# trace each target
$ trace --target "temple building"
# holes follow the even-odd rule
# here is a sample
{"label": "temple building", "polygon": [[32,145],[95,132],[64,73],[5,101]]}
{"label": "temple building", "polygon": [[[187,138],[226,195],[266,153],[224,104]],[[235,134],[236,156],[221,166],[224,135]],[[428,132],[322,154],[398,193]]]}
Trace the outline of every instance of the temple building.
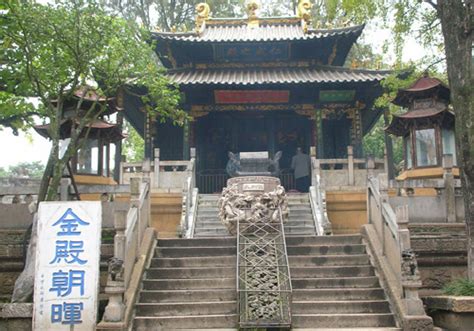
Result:
{"label": "temple building", "polygon": [[[374,108],[374,101],[382,92],[380,82],[389,72],[344,67],[349,52],[363,31],[364,25],[331,29],[312,29],[308,11],[300,10],[296,17],[281,17],[259,18],[253,10],[249,10],[247,18],[210,18],[208,5],[203,4],[198,10],[195,30],[188,32],[153,32],[152,37],[156,44],[156,52],[167,71],[169,78],[178,85],[182,93],[182,108],[189,113],[191,119],[183,128],[148,118],[140,110],[140,100],[125,98],[126,117],[145,139],[147,157],[152,158],[153,148],[159,147],[162,160],[188,159],[190,146],[197,150],[197,181],[201,192],[218,192],[225,183],[226,178],[225,169],[229,152],[268,151],[271,157],[278,151],[283,151],[280,165],[283,175],[290,166],[291,158],[299,146],[308,154],[310,146],[316,146],[317,158],[332,159],[347,157],[347,146],[353,146],[355,157],[363,156],[362,138],[374,125],[383,110]],[[283,179],[285,186],[292,186]]]}

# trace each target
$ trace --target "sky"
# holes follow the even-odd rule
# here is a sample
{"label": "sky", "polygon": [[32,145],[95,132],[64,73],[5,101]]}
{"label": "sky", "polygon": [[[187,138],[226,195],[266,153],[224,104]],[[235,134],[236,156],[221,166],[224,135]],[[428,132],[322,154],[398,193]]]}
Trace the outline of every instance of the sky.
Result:
{"label": "sky", "polygon": [[[25,133],[21,133],[17,136],[13,135],[11,129],[6,128],[0,131],[0,167],[5,167],[16,164],[20,162],[24,162],[41,161],[44,165],[47,160],[50,148],[50,144],[48,140],[37,134],[33,129],[28,132],[29,139]],[[363,36],[365,43],[371,44],[377,53],[381,53],[383,41],[390,37],[390,31],[381,29],[378,27],[368,25],[365,29]],[[404,55],[403,56],[403,61],[416,60],[420,59],[428,52],[413,38],[409,38],[406,42]]]}

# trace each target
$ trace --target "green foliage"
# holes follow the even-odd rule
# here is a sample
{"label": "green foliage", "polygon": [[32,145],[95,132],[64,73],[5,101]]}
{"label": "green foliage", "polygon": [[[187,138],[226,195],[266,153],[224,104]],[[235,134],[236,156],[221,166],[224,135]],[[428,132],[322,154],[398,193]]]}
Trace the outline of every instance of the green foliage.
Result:
{"label": "green foliage", "polygon": [[[364,136],[363,141],[363,150],[366,155],[372,155],[378,158],[383,158],[385,151],[385,143],[384,120],[382,116],[375,125],[371,132]],[[399,171],[402,167],[403,155],[403,140],[397,137],[391,136],[393,147],[393,161],[396,167]]]}
{"label": "green foliage", "polygon": [[[5,2],[6,10],[0,14],[0,40],[2,40],[0,57],[2,61],[0,80],[3,94],[0,106],[0,114],[14,114],[19,122],[0,122],[0,124],[21,128],[31,121],[31,114],[36,114],[50,124],[49,134],[53,144],[48,164],[54,167],[54,175],[50,185],[49,198],[54,198],[57,186],[66,162],[76,151],[80,142],[79,136],[89,122],[100,116],[95,104],[77,117],[78,124],[71,132],[71,141],[63,158],[58,157],[60,123],[63,118],[63,104],[77,88],[89,85],[105,96],[114,96],[120,88],[128,90],[130,85],[141,86],[145,92],[140,96],[146,105],[144,109],[153,115],[171,119],[181,124],[187,116],[183,111],[178,110],[179,100],[179,91],[164,76],[155,56],[152,45],[148,44],[148,32],[144,32],[135,23],[108,15],[97,1],[69,0],[45,5],[29,2]],[[36,107],[27,102],[29,97],[36,97],[39,103]],[[13,107],[22,101],[22,107]],[[49,182],[46,177],[43,182]]]}
{"label": "green foliage", "polygon": [[[130,0],[119,1],[113,0],[105,0],[103,1],[108,9],[126,19],[133,22],[139,21],[142,26],[149,30],[158,29],[164,31],[169,31],[175,28],[179,30],[190,30],[194,28],[194,20],[196,15],[195,8],[197,4],[203,2],[202,0],[146,0],[142,1]],[[210,0],[204,1],[210,5],[211,11],[211,15],[215,17],[232,17],[240,8],[241,0]]]}
{"label": "green foliage", "polygon": [[138,162],[143,161],[144,153],[145,148],[143,139],[132,126],[131,124],[125,121],[124,124],[124,131],[128,136],[123,142],[122,149],[124,156],[125,154],[127,162]]}
{"label": "green foliage", "polygon": [[0,177],[15,177],[36,178],[40,178],[43,174],[45,166],[39,161],[34,161],[32,162],[22,162],[12,166],[9,166],[8,170],[4,169],[5,168],[0,168]]}
{"label": "green foliage", "polygon": [[465,279],[457,279],[445,285],[442,290],[444,294],[448,295],[459,296],[474,296],[474,282],[473,280]]}

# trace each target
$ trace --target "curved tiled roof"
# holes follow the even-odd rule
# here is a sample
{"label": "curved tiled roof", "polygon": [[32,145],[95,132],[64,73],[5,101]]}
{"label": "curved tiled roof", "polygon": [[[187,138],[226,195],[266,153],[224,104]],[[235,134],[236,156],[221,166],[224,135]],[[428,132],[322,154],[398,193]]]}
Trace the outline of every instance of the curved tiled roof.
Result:
{"label": "curved tiled roof", "polygon": [[379,81],[386,77],[390,72],[384,71],[361,70],[336,67],[320,66],[322,67],[294,68],[267,68],[223,69],[195,69],[173,70],[168,71],[168,75],[173,82],[183,85],[215,84],[230,85],[280,84],[293,83],[329,83],[360,82]]}
{"label": "curved tiled roof", "polygon": [[296,23],[263,24],[257,27],[250,27],[246,24],[220,25],[208,25],[201,34],[194,32],[175,33],[167,32],[152,32],[152,36],[156,39],[190,42],[251,42],[274,41],[286,41],[290,40],[294,41],[319,39],[337,36],[352,36],[356,38],[362,33],[364,25],[343,28],[331,29],[310,29],[305,33],[301,25],[301,21]]}

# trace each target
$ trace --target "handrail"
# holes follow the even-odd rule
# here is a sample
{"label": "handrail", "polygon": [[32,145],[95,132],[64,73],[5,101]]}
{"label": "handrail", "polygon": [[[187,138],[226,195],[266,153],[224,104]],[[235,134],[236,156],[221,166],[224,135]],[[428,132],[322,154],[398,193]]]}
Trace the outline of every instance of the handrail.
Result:
{"label": "handrail", "polygon": [[432,326],[432,321],[424,312],[422,303],[418,295],[418,289],[421,285],[420,278],[415,255],[411,249],[410,234],[408,227],[408,206],[400,206],[394,211],[389,202],[387,174],[381,174],[376,178],[370,176],[368,180],[367,199],[368,224],[363,227],[362,231],[368,243],[369,251],[373,258],[381,276],[381,282],[386,289],[389,300],[394,309],[399,326],[405,329],[412,329],[408,326],[417,323],[424,326]]}
{"label": "handrail", "polygon": [[123,211],[115,211],[114,227],[116,232],[114,239],[114,256],[109,262],[109,273],[105,292],[109,295],[109,302],[106,308],[103,319],[104,322],[126,323],[129,317],[123,315],[125,311],[130,311],[130,306],[135,303],[128,300],[124,297],[124,293],[133,292],[134,282],[132,276],[136,271],[138,261],[143,265],[143,259],[141,249],[143,241],[150,223],[150,185],[147,179],[139,178],[132,178],[130,186],[131,201],[129,210]]}
{"label": "handrail", "polygon": [[187,176],[183,186],[182,197],[182,208],[180,225],[181,235],[188,238],[192,236],[190,230],[194,228],[196,213],[192,212],[195,208],[197,204],[197,192],[195,192],[196,186],[195,160],[194,153],[195,153],[192,148],[191,158],[186,169],[187,173]]}
{"label": "handrail", "polygon": [[188,217],[188,231],[186,237],[187,238],[193,238],[194,236],[196,222],[197,216],[198,199],[199,193],[198,188],[194,188],[193,190],[192,197],[192,207],[190,213]]}
{"label": "handrail", "polygon": [[329,234],[332,232],[331,228],[331,224],[328,217],[327,213],[326,204],[326,194],[324,186],[321,177],[320,172],[320,168],[318,165],[318,161],[313,155],[311,158],[312,173],[311,186],[309,190],[309,198],[313,215],[313,219],[318,236]]}
{"label": "handrail", "polygon": [[[79,194],[105,194],[109,195],[120,194],[125,194],[130,193],[130,185],[77,185]],[[39,185],[36,186],[0,187],[0,198],[3,196],[37,196],[39,191]]]}

